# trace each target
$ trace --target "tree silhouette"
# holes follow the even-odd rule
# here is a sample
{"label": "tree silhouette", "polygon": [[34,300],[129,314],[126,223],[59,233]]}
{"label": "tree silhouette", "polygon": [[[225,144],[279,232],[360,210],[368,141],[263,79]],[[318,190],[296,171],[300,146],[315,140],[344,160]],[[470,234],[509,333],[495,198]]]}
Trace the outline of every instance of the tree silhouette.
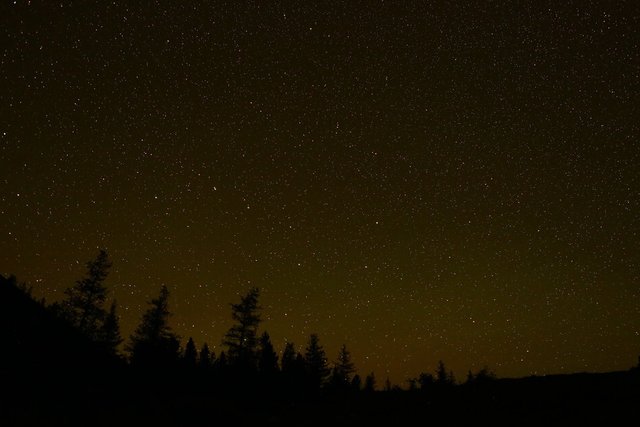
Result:
{"label": "tree silhouette", "polygon": [[296,358],[295,345],[291,342],[287,342],[284,349],[282,354],[281,367],[283,373],[288,373],[293,372],[295,368]]}
{"label": "tree silhouette", "polygon": [[427,391],[432,387],[434,383],[434,379],[432,375],[428,373],[421,373],[418,378],[418,381],[420,388],[421,391]]}
{"label": "tree silhouette", "polygon": [[260,307],[258,305],[259,289],[253,287],[245,296],[241,297],[240,303],[236,304],[232,304],[232,318],[236,322],[225,335],[223,343],[228,347],[228,354],[229,362],[236,366],[247,367],[254,367],[255,363],[257,347],[257,331],[261,318],[259,314]]}
{"label": "tree silhouette", "polygon": [[466,383],[467,385],[472,384],[484,384],[492,381],[496,379],[496,375],[490,370],[486,366],[481,369],[474,375],[471,370],[468,371]]}
{"label": "tree silhouette", "polygon": [[155,367],[174,363],[178,359],[179,345],[178,337],[173,333],[168,323],[170,315],[168,307],[169,292],[166,286],[162,286],[158,297],[153,299],[149,302],[150,306],[143,316],[140,324],[132,335],[128,349],[131,354],[131,360],[132,364],[140,366]]}
{"label": "tree silhouette", "polygon": [[278,357],[271,342],[269,334],[265,331],[260,338],[259,348],[258,363],[258,368],[261,373],[268,376],[275,374],[278,370]]}
{"label": "tree silhouette", "polygon": [[111,305],[108,313],[107,314],[100,332],[100,343],[113,355],[118,355],[118,347],[122,342],[123,340],[120,333],[119,320],[116,311],[116,301],[114,300]]}
{"label": "tree silhouette", "polygon": [[436,371],[436,383],[440,386],[449,386],[455,384],[455,379],[452,371],[448,373],[444,363],[441,359],[438,364],[438,367]]}
{"label": "tree silhouette", "polygon": [[217,359],[215,360],[213,365],[217,372],[219,373],[223,373],[227,368],[228,364],[226,354],[223,350]]}
{"label": "tree silhouette", "polygon": [[362,380],[361,378],[357,373],[353,378],[351,382],[351,389],[357,392],[361,390],[362,386]]}
{"label": "tree silhouette", "polygon": [[308,344],[305,350],[305,361],[307,373],[309,377],[309,381],[312,388],[319,389],[324,383],[330,372],[327,364],[327,360],[325,352],[323,348],[319,343],[319,339],[317,334],[311,334]]}
{"label": "tree silhouette", "polygon": [[375,391],[376,383],[375,375],[372,371],[370,374],[366,376],[365,380],[364,391],[369,392],[371,392]]}
{"label": "tree silhouette", "polygon": [[288,342],[286,344],[282,354],[281,367],[282,377],[284,381],[284,385],[292,392],[297,392],[305,386],[306,376],[306,371],[304,358],[301,354],[296,352],[294,343]]}
{"label": "tree silhouette", "polygon": [[185,348],[185,350],[183,358],[184,364],[187,368],[192,369],[196,367],[197,363],[197,350],[194,342],[192,337],[190,337]]}
{"label": "tree silhouette", "polygon": [[350,384],[351,376],[355,371],[355,367],[351,359],[350,353],[347,349],[345,344],[343,344],[339,352],[337,360],[334,365],[332,376],[332,384],[336,387],[345,389]]}
{"label": "tree silhouette", "polygon": [[207,343],[204,343],[200,351],[198,361],[198,366],[203,370],[208,370],[211,368],[213,359],[214,359],[213,354],[211,353]]}
{"label": "tree silhouette", "polygon": [[87,270],[86,277],[78,281],[71,287],[65,290],[66,298],[61,305],[62,312],[68,320],[88,337],[95,342],[100,342],[107,313],[104,308],[104,304],[106,300],[107,292],[104,282],[108,275],[111,263],[105,250],[100,250],[96,258],[86,264]]}

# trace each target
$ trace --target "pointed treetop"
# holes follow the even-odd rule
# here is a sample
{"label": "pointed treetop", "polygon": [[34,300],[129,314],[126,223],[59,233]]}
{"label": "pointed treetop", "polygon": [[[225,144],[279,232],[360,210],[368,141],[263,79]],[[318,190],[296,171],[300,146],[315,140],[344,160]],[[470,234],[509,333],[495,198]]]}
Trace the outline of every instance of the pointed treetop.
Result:
{"label": "pointed treetop", "polygon": [[256,361],[258,340],[257,339],[257,331],[261,318],[259,312],[261,308],[258,304],[259,288],[251,288],[247,294],[241,297],[240,303],[232,304],[232,319],[236,322],[225,335],[223,342],[228,348],[227,355],[230,363],[247,368],[255,367]]}
{"label": "pointed treetop", "polygon": [[185,348],[184,357],[184,361],[187,367],[192,368],[196,366],[197,360],[197,350],[193,338],[190,337]]}

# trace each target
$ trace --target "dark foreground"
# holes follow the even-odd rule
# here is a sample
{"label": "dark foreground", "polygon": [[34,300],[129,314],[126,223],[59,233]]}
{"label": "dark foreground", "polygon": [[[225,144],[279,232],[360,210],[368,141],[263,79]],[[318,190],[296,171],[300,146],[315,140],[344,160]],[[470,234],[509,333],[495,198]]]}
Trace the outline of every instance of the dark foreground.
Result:
{"label": "dark foreground", "polygon": [[247,425],[263,426],[430,425],[458,424],[501,425],[636,425],[640,417],[640,369],[598,374],[580,374],[512,379],[486,379],[461,385],[438,386],[437,382],[416,391],[369,391],[349,389],[318,390],[282,376],[262,377],[248,376],[238,371],[211,371],[207,374],[177,366],[171,369],[159,367],[144,369],[136,368],[103,351],[15,286],[0,286],[0,427],[23,426],[186,426]]}
{"label": "dark foreground", "polygon": [[121,373],[112,373],[95,382],[95,375],[89,372],[84,382],[76,378],[65,384],[62,372],[55,384],[40,381],[36,378],[25,378],[17,384],[14,380],[8,389],[5,377],[0,416],[2,426],[106,426],[129,425],[176,426],[252,425],[295,425],[324,426],[347,425],[387,425],[416,424],[423,425],[489,423],[521,425],[535,425],[553,423],[614,425],[627,420],[638,420],[640,415],[640,380],[637,371],[601,374],[581,374],[496,381],[478,386],[458,386],[437,392],[403,391],[344,393],[293,396],[281,391],[261,389],[227,391],[198,389],[188,382],[178,381],[170,383],[122,377]]}

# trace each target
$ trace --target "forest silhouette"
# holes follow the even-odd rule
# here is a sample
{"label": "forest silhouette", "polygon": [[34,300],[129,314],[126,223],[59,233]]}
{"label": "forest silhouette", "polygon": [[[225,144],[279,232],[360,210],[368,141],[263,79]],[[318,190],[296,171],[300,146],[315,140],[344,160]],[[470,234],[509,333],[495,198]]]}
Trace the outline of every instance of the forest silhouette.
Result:
{"label": "forest silhouette", "polygon": [[104,249],[87,264],[86,274],[66,290],[64,299],[53,304],[35,299],[27,286],[18,282],[15,276],[0,277],[0,332],[4,342],[0,355],[0,379],[5,389],[0,406],[0,425],[173,425],[200,426],[230,423],[237,425],[394,425],[402,423],[461,423],[482,422],[526,424],[545,422],[595,422],[608,423],[640,415],[640,367],[611,373],[561,375],[515,379],[500,379],[487,368],[469,373],[464,381],[458,381],[441,360],[435,373],[422,372],[398,386],[387,380],[381,383],[373,372],[360,375],[345,342],[333,360],[327,355],[317,334],[312,334],[302,346],[288,341],[280,354],[273,346],[268,332],[261,330],[260,290],[253,288],[231,305],[232,326],[224,335],[222,352],[215,354],[206,343],[197,343],[191,338],[183,340],[171,329],[170,292],[164,285],[150,301],[138,326],[128,340],[121,337],[116,302],[110,298],[106,283],[111,263]]}

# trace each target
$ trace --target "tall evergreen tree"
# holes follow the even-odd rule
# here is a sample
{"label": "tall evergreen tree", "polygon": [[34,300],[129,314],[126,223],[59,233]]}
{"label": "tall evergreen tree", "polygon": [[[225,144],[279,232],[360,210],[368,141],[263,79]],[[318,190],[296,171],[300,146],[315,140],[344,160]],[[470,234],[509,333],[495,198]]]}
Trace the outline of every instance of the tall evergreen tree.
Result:
{"label": "tall evergreen tree", "polygon": [[150,367],[156,367],[175,363],[178,359],[179,345],[178,337],[173,333],[168,323],[170,315],[168,307],[169,292],[166,286],[162,286],[159,296],[150,301],[150,306],[143,316],[142,321],[133,334],[128,349],[131,354],[132,364]]}
{"label": "tall evergreen tree", "polygon": [[310,383],[313,388],[318,389],[323,385],[330,372],[327,364],[327,360],[325,352],[319,341],[318,334],[311,334],[308,344],[305,350],[305,360],[306,368]]}
{"label": "tall evergreen tree", "polygon": [[351,376],[355,371],[355,367],[351,359],[350,353],[347,349],[345,344],[343,344],[339,352],[337,361],[335,362],[333,372],[333,381],[336,386],[344,388],[344,387],[348,386],[351,380]]}
{"label": "tall evergreen tree", "polygon": [[362,386],[362,381],[361,377],[357,374],[355,374],[351,382],[351,388],[352,390],[357,392],[361,390]]}
{"label": "tall evergreen tree", "polygon": [[192,337],[190,337],[185,348],[184,357],[183,356],[184,363],[186,367],[191,369],[196,367],[197,363],[197,350],[194,342]]}
{"label": "tall evergreen tree", "polygon": [[284,381],[284,385],[287,387],[289,392],[296,393],[300,391],[305,385],[306,377],[306,373],[304,357],[300,353],[296,352],[294,343],[288,342],[286,344],[282,354],[281,367],[282,377]]}
{"label": "tall evergreen tree", "polygon": [[281,364],[281,368],[283,373],[288,373],[292,372],[295,368],[296,358],[295,345],[291,342],[287,342],[283,351],[282,355]]}
{"label": "tall evergreen tree", "polygon": [[209,370],[212,366],[213,358],[207,343],[204,343],[200,351],[198,361],[198,365],[201,369],[205,370]]}
{"label": "tall evergreen tree", "polygon": [[271,375],[275,374],[278,370],[278,357],[271,342],[269,334],[265,331],[260,338],[260,345],[258,361],[258,369],[262,374]]}
{"label": "tall evergreen tree", "polygon": [[107,295],[107,289],[104,282],[108,275],[111,264],[106,250],[100,250],[96,258],[86,264],[87,270],[86,277],[77,281],[72,287],[65,290],[66,299],[62,304],[62,311],[67,318],[88,337],[95,342],[99,342],[107,313],[104,307]]}
{"label": "tall evergreen tree", "polygon": [[375,391],[376,383],[375,375],[372,371],[370,374],[366,376],[365,380],[364,391],[369,392],[371,392]]}
{"label": "tall evergreen tree", "polygon": [[232,304],[232,318],[236,322],[229,330],[226,334],[223,342],[228,348],[227,356],[231,364],[244,368],[251,367],[255,367],[257,348],[257,331],[261,318],[259,312],[261,308],[258,305],[259,289],[253,287],[245,296],[241,297],[240,303],[236,304]]}
{"label": "tall evergreen tree", "polygon": [[227,359],[226,355],[224,351],[222,351],[217,359],[215,360],[214,367],[218,373],[222,373],[227,369],[228,365]]}

